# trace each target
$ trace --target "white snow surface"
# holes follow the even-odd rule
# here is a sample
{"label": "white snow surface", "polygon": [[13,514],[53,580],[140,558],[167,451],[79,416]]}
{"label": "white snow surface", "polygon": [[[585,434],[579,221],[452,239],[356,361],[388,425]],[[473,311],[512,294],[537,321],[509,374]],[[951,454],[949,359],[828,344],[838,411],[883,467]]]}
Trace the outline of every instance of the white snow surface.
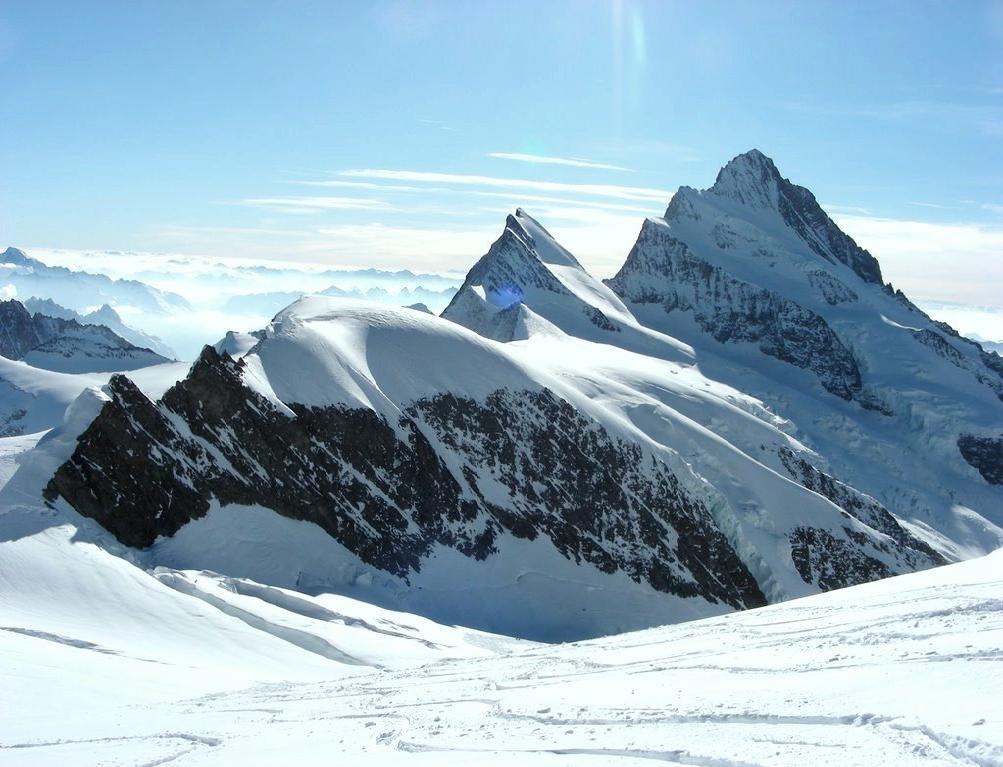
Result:
{"label": "white snow surface", "polygon": [[640,764],[737,765],[1001,765],[1003,756],[1003,553],[742,613],[567,645],[535,645],[442,625],[340,596],[315,597],[212,572],[139,567],[95,525],[54,512],[14,510],[0,516],[0,765],[262,765],[285,764],[545,765]]}
{"label": "white snow surface", "polygon": [[[0,357],[0,435],[29,434],[53,428],[62,422],[64,413],[71,402],[87,389],[104,386],[114,372],[88,373],[59,372],[37,368],[27,362]],[[189,363],[169,362],[129,371],[129,377],[151,397],[159,397],[171,385],[186,375]]]}

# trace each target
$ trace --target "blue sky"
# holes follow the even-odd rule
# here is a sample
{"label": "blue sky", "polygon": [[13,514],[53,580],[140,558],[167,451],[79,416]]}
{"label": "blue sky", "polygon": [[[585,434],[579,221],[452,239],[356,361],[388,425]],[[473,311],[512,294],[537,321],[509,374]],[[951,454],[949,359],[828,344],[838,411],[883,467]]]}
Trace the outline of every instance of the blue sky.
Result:
{"label": "blue sky", "polygon": [[920,297],[1003,304],[1003,2],[659,2],[582,0],[537,2],[47,2],[0,3],[0,241],[24,247],[147,251],[465,270],[500,230],[506,210],[522,203],[602,277],[622,263],[643,215],[661,213],[672,191],[681,184],[705,187],[728,158],[755,145],[774,158],[784,175],[811,188],[843,226],[881,258],[888,276]]}

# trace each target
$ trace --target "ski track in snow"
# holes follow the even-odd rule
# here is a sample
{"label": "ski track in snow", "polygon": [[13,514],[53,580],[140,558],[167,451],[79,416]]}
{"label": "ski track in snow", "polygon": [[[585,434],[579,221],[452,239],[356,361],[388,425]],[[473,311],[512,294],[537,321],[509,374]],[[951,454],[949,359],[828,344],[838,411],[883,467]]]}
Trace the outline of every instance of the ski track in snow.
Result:
{"label": "ski track in snow", "polygon": [[[159,571],[142,578],[198,582],[199,601],[214,588],[231,595],[234,605],[220,597],[196,603],[229,619],[241,599],[243,628],[289,647],[287,679],[266,678],[253,667],[241,669],[240,679],[213,679],[204,694],[190,697],[194,678],[219,671],[202,667],[200,657],[145,664],[146,682],[133,688],[128,673],[135,658],[71,635],[13,626],[0,633],[0,669],[9,680],[0,687],[0,765],[230,765],[301,764],[624,765],[658,763],[720,767],[759,765],[1003,765],[1003,556],[997,555],[743,613],[572,644],[527,645],[506,654],[436,660],[404,668],[378,669],[344,665],[303,637],[333,623],[414,645],[415,634],[394,634],[373,614],[354,615],[350,599],[330,611],[319,600],[217,576]],[[96,674],[116,692],[90,699],[60,694],[69,685],[81,688]],[[294,635],[282,621],[311,620]],[[136,648],[136,653],[157,660],[155,648]],[[303,674],[302,658],[321,658]],[[248,620],[255,608],[269,619]],[[214,641],[208,633],[190,641]]]}

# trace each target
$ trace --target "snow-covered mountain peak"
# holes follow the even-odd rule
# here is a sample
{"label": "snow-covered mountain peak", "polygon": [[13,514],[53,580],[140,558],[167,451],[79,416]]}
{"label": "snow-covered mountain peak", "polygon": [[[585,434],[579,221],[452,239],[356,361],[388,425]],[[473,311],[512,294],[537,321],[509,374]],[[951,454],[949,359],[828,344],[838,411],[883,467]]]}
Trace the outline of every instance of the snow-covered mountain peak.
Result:
{"label": "snow-covered mountain peak", "polygon": [[841,230],[824,211],[811,191],[793,183],[782,175],[772,160],[757,149],[753,149],[734,158],[720,170],[713,186],[701,192],[688,187],[681,187],[666,210],[665,219],[679,230],[678,236],[692,246],[702,237],[719,249],[739,254],[772,251],[786,251],[785,259],[800,262],[798,268],[802,269],[819,260],[848,267],[864,282],[882,285],[881,271],[877,260]]}
{"label": "snow-covered mountain peak", "polygon": [[674,339],[642,326],[610,287],[588,273],[571,253],[558,243],[544,227],[522,210],[507,218],[505,229],[486,254],[471,268],[462,286],[441,316],[494,340],[503,341],[524,340],[534,335],[553,336],[567,335],[617,346],[664,359],[692,362],[692,350]]}
{"label": "snow-covered mountain peak", "polygon": [[512,230],[539,259],[543,263],[555,265],[572,266],[581,269],[581,265],[573,255],[556,241],[554,237],[536,220],[520,207],[516,211],[514,215],[507,216],[506,228]]}
{"label": "snow-covered mountain peak", "polygon": [[20,249],[11,246],[6,248],[0,256],[0,263],[8,264],[23,265],[33,261]]}
{"label": "snow-covered mountain peak", "polygon": [[720,170],[710,192],[721,197],[725,197],[754,208],[777,208],[783,179],[773,161],[756,148],[735,157]]}

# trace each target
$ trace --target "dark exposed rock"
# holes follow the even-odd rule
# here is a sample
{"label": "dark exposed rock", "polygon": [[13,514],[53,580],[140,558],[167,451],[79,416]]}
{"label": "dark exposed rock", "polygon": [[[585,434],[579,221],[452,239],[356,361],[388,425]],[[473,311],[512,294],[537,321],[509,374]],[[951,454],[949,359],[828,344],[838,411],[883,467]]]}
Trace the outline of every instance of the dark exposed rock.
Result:
{"label": "dark exposed rock", "polygon": [[278,411],[270,402],[243,386],[240,375],[243,364],[207,346],[186,380],[174,385],[159,402],[151,402],[123,375],[112,378],[111,399],[80,438],[73,456],[59,468],[46,489],[47,500],[62,497],[81,513],[94,518],[129,546],[144,547],[208,512],[212,498],[221,503],[260,504],[292,518],[312,521],[369,564],[404,577],[417,570],[433,545],[442,544],[478,559],[494,555],[499,534],[549,539],[566,558],[610,573],[621,571],[664,592],[745,607],[763,604],[766,597],[701,502],[685,492],[669,468],[631,443],[622,442],[549,391],[495,392],[482,402],[446,394],[412,403],[394,424],[365,408],[292,406],[293,417]]}
{"label": "dark exposed rock", "polygon": [[[885,564],[863,553],[860,548],[845,540],[837,538],[827,531],[814,528],[798,527],[789,536],[792,549],[792,557],[796,570],[806,583],[816,583],[824,591],[850,586],[887,577],[891,574]],[[849,527],[844,530],[852,538],[856,535]]]}
{"label": "dark exposed rock", "polygon": [[20,359],[44,340],[40,335],[32,316],[21,303],[15,300],[0,301],[0,355],[9,359]]}
{"label": "dark exposed rock", "polygon": [[[100,356],[110,358],[127,358],[138,353],[149,353],[152,362],[157,359],[151,350],[133,345],[104,325],[83,325],[76,320],[44,315],[40,313],[30,314],[23,304],[16,300],[0,301],[0,355],[11,359],[20,360],[32,352],[68,357],[73,356],[82,346],[80,339],[86,336],[89,353],[93,353],[92,345],[97,344]],[[167,361],[161,357],[158,361]]]}
{"label": "dark exposed rock", "polygon": [[1003,485],[1003,436],[996,438],[963,434],[958,439],[957,443],[960,451],[965,460],[980,473],[987,482],[994,485]]}
{"label": "dark exposed rock", "polygon": [[857,301],[859,297],[856,293],[842,282],[826,272],[821,270],[808,272],[808,282],[830,306]]}
{"label": "dark exposed rock", "polygon": [[900,551],[914,568],[934,564],[943,564],[947,561],[927,544],[905,530],[888,510],[875,499],[838,480],[814,466],[802,457],[785,448],[780,450],[779,455],[783,464],[793,478],[801,485],[823,496],[857,519],[873,529],[886,534],[901,547]]}
{"label": "dark exposed rock", "polygon": [[936,332],[928,329],[924,329],[917,331],[913,331],[913,337],[918,341],[931,349],[939,356],[945,359],[957,367],[965,367],[963,355],[952,345]]}
{"label": "dark exposed rock", "polygon": [[736,341],[756,343],[765,354],[813,372],[826,390],[846,400],[858,398],[862,391],[861,375],[853,355],[821,316],[780,295],[739,280],[718,267],[698,257],[682,242],[674,238],[667,227],[647,219],[623,267],[607,284],[622,298],[633,303],[660,303],[666,311],[690,311],[699,325],[721,343]]}
{"label": "dark exposed rock", "polygon": [[612,321],[599,309],[595,307],[589,307],[585,309],[587,315],[592,323],[601,329],[613,332],[620,332],[620,327]]}

